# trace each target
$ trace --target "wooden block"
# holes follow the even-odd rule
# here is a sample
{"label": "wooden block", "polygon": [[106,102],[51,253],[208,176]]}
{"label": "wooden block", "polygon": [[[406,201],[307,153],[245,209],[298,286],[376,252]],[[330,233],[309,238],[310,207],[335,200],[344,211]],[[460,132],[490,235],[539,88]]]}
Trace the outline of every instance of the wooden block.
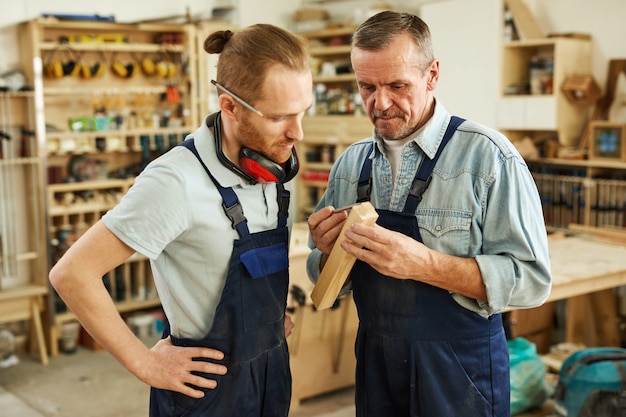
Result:
{"label": "wooden block", "polygon": [[353,207],[338,237],[327,261],[311,294],[311,298],[315,306],[319,309],[329,308],[333,305],[351,270],[356,258],[346,252],[340,247],[340,243],[345,240],[345,231],[354,223],[359,223],[367,225],[373,225],[379,216],[370,202],[364,202]]}
{"label": "wooden block", "polygon": [[567,76],[561,87],[561,90],[571,104],[577,105],[578,104],[593,104],[601,97],[601,91],[599,86],[591,74],[574,74]]}

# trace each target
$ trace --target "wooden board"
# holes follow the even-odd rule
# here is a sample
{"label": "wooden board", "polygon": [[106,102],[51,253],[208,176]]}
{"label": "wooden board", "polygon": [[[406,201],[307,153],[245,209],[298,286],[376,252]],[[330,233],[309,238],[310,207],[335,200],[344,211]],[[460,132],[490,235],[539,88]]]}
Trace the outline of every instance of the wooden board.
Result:
{"label": "wooden board", "polygon": [[345,283],[356,258],[342,249],[340,245],[345,239],[345,231],[354,223],[359,223],[367,225],[373,225],[379,216],[370,202],[364,202],[353,207],[338,237],[327,261],[311,294],[311,298],[315,306],[319,309],[323,309],[331,307],[334,303],[341,289]]}
{"label": "wooden board", "polygon": [[547,301],[554,301],[573,297],[612,288],[626,284],[626,248],[622,245],[615,244],[604,241],[581,236],[573,236],[549,241],[550,258],[553,281],[552,291]]}
{"label": "wooden board", "polygon": [[506,0],[506,4],[512,15],[519,32],[523,39],[539,39],[545,37],[530,10],[523,0]]}
{"label": "wooden board", "polygon": [[608,243],[604,238],[593,239],[588,236],[576,236],[549,241],[550,258],[553,281],[552,291],[547,301],[553,301],[567,299],[566,334],[566,342],[583,343],[588,346],[619,346],[620,338],[617,323],[617,309],[614,288],[626,284],[626,249],[623,244]]}
{"label": "wooden board", "polygon": [[597,227],[578,224],[569,224],[567,229],[577,232],[590,234],[594,238],[608,241],[621,244],[626,244],[626,229],[607,227]]}

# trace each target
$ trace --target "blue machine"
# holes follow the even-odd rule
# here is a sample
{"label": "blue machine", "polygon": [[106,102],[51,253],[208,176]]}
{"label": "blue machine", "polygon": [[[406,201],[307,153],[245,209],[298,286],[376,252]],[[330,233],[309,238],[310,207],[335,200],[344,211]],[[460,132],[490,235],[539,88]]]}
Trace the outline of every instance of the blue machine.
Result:
{"label": "blue machine", "polygon": [[564,362],[559,375],[559,380],[554,394],[555,404],[555,414],[559,417],[626,417],[626,349],[621,348],[602,347],[582,349],[570,355]]}

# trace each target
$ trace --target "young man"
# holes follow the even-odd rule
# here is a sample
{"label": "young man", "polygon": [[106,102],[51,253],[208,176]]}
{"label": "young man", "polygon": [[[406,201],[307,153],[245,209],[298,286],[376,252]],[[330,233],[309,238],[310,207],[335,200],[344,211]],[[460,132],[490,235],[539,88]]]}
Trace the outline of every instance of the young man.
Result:
{"label": "young man", "polygon": [[353,36],[351,58],[361,96],[374,127],[373,137],[354,144],[335,162],[325,194],[308,222],[314,248],[307,262],[308,274],[316,281],[345,220],[346,213],[332,214],[332,208],[369,200],[380,214],[376,226],[351,225],[341,248],[357,258],[350,281],[360,320],[356,346],[356,407],[358,416],[482,417],[509,417],[509,369],[508,352],[500,312],[507,307],[535,307],[546,299],[552,287],[546,233],[538,191],[523,159],[504,135],[473,122],[451,116],[433,94],[439,79],[439,62],[433,55],[429,27],[417,16],[386,11],[376,14],[361,25]]}
{"label": "young man", "polygon": [[[291,391],[291,379],[286,338],[294,326],[285,314],[288,285],[288,221],[289,191],[282,185],[294,177],[299,167],[294,145],[303,138],[301,119],[312,102],[312,80],[306,43],[291,33],[271,25],[258,24],[236,33],[222,31],[211,34],[204,43],[207,53],[220,53],[217,70],[219,112],[211,115],[185,142],[149,164],[120,202],[76,242],[52,269],[49,277],[55,289],[91,335],[137,378],[152,386],[150,416],[288,416]],[[149,350],[126,326],[103,285],[102,276],[128,259],[136,251],[150,258],[156,285],[168,322],[163,339]]]}

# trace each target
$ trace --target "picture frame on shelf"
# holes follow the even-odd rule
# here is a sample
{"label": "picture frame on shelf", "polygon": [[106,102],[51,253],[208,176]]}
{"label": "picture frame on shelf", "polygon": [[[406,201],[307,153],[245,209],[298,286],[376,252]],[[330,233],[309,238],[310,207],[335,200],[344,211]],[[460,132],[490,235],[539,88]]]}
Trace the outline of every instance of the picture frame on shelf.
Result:
{"label": "picture frame on shelf", "polygon": [[589,159],[597,159],[612,161],[626,161],[626,124],[603,121],[593,121],[591,124],[591,142],[589,146]]}

